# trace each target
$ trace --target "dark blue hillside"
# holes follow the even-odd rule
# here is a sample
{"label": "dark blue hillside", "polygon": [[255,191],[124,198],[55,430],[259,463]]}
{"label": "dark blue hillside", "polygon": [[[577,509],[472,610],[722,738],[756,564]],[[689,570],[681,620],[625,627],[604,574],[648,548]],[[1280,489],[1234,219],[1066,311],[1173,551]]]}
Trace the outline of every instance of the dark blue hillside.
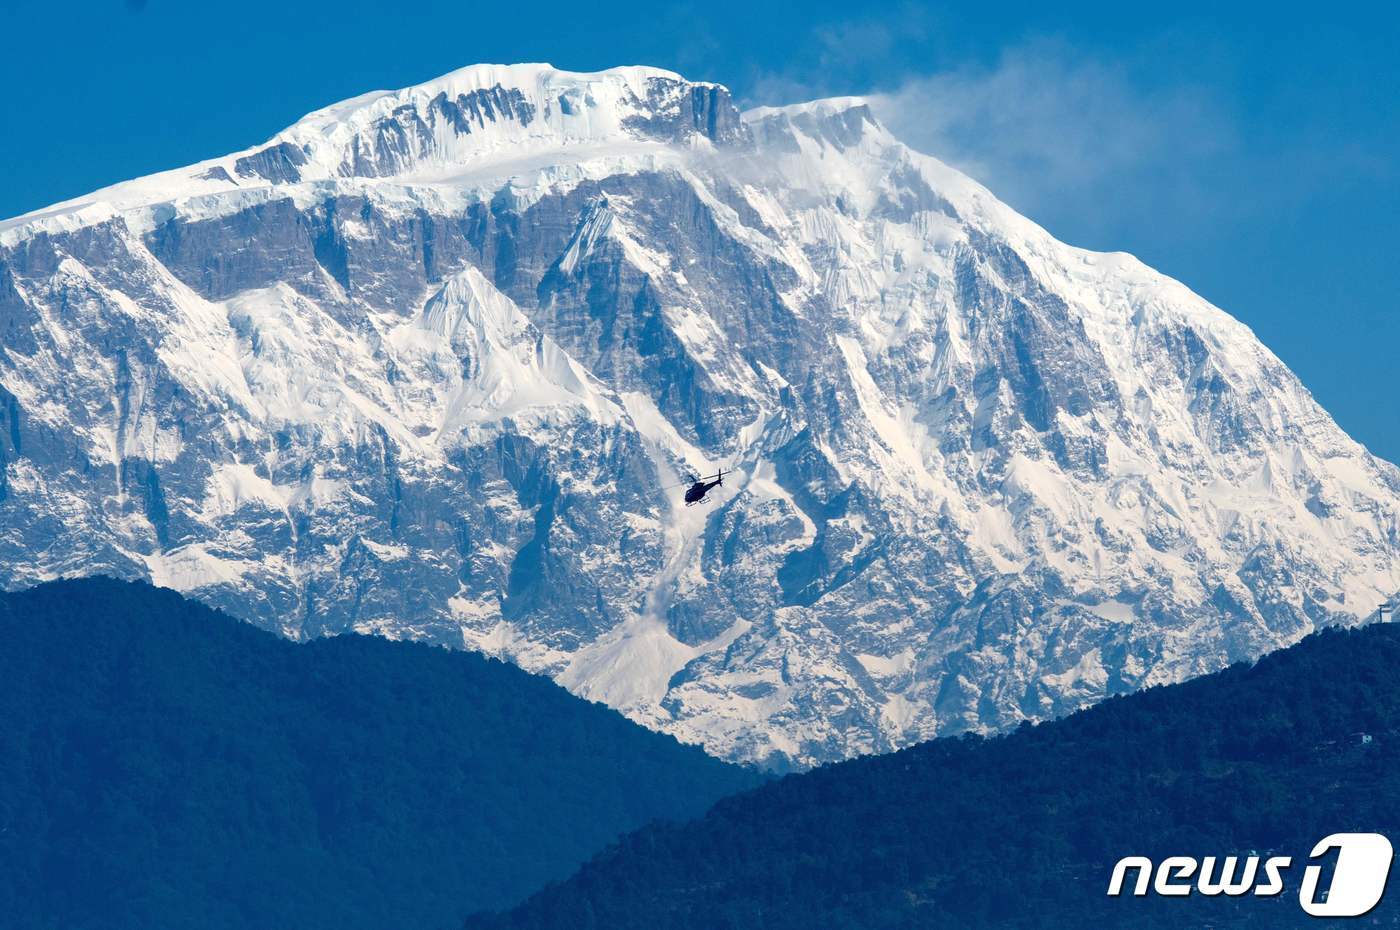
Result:
{"label": "dark blue hillside", "polygon": [[[1049,928],[1057,930],[1338,927],[1305,915],[1298,903],[1299,881],[1313,844],[1334,832],[1381,832],[1400,849],[1400,624],[1317,634],[1289,649],[1197,680],[1114,699],[1067,718],[990,739],[967,737],[934,741],[886,756],[860,759],[792,776],[722,801],[695,823],[643,828],[597,857],[567,882],[547,888],[510,913],[468,919],[469,930],[656,930],[871,930]],[[1276,897],[1107,898],[1112,865],[1122,856],[1243,856],[1253,852],[1294,857],[1284,893]],[[1347,928],[1400,925],[1400,874],[1392,874],[1389,894],[1370,915],[1340,923]]]}
{"label": "dark blue hillside", "polygon": [[5,928],[298,928],[450,927],[471,909],[507,906],[553,879],[563,878],[607,842],[656,818],[685,818],[700,814],[719,797],[758,783],[758,777],[634,725],[606,708],[576,699],[546,680],[481,656],[349,635],[300,645],[284,641],[168,592],[143,585],[96,579],[53,583],[0,597],[0,922]]}

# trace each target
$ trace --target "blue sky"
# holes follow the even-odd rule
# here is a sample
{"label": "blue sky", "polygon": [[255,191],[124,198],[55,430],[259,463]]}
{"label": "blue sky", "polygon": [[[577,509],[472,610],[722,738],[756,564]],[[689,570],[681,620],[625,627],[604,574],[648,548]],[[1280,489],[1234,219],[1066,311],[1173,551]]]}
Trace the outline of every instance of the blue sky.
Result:
{"label": "blue sky", "polygon": [[251,0],[222,4],[148,0],[7,1],[0,10],[0,119],[8,143],[0,147],[0,216],[15,215],[110,183],[256,144],[311,109],[373,89],[404,86],[476,61],[542,61],[581,71],[642,62],[725,83],[746,103],[779,103],[834,94],[881,93],[882,115],[908,142],[960,166],[1067,242],[1088,247],[1129,251],[1186,283],[1248,324],[1290,365],[1351,434],[1391,461],[1400,461],[1400,361],[1400,15],[1382,4],[1236,4],[1222,14],[1216,4],[1048,3],[757,3],[489,3]]}

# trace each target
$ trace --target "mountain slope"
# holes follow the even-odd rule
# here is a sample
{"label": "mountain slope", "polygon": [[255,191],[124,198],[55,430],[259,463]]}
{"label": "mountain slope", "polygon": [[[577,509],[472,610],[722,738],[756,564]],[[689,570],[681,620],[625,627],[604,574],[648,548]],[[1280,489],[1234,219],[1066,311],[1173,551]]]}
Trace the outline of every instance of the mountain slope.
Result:
{"label": "mountain slope", "polygon": [[[1066,247],[959,173],[898,143],[856,98],[739,113],[724,88],[641,67],[585,75],[526,65],[471,67],[417,87],[368,95],[312,114],[260,147],[109,189],[0,226],[0,584],[13,587],[76,572],[152,579],[295,638],[358,629],[498,654],[722,756],[798,766],[909,744],[935,735],[1053,717],[1113,694],[1200,674],[1290,643],[1316,627],[1360,622],[1400,587],[1400,473],[1346,436],[1280,361],[1234,319],[1128,256]],[[736,472],[712,505],[685,509],[669,485],[724,464]]]}
{"label": "mountain slope", "polygon": [[451,927],[461,920],[464,899],[480,907],[502,907],[570,871],[605,842],[654,818],[694,817],[718,797],[755,784],[754,774],[718,762],[505,664],[468,654],[353,635],[297,646],[166,591],[103,579],[57,582],[0,597],[0,908],[10,928]]}
{"label": "mountain slope", "polygon": [[[1298,889],[1314,843],[1335,832],[1382,832],[1394,840],[1400,824],[1400,627],[1379,624],[1360,631],[1327,631],[1249,666],[1104,702],[1076,715],[990,739],[968,737],[937,740],[889,755],[840,763],[784,779],[722,801],[696,822],[642,829],[600,855],[566,883],[548,887],[508,914],[470,918],[468,930],[576,928],[865,928],[1308,927],[1324,925],[1298,908]],[[1292,856],[1279,897],[1106,897],[1115,861],[1124,856],[1244,857],[1251,854]],[[1390,895],[1359,924],[1395,926],[1400,920],[1393,875]]]}

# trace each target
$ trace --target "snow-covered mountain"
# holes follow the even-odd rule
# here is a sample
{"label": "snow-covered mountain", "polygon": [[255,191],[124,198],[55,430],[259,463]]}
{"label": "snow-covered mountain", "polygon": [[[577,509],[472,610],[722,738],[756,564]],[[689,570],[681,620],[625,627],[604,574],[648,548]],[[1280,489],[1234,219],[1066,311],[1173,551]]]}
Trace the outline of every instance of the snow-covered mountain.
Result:
{"label": "snow-covered mountain", "polygon": [[[313,113],[260,147],[125,184],[0,225],[0,584],[12,588],[61,575],[104,573],[152,579],[296,638],[360,629],[496,653],[726,757],[801,765],[899,746],[942,733],[1054,716],[1114,693],[1202,673],[1292,642],[1318,625],[1360,622],[1400,586],[1400,472],[1350,439],[1246,326],[1131,257],[1066,247],[962,174],[897,142],[858,98],[738,112],[725,88],[642,67],[583,74],[525,65],[472,67],[403,91],[371,94]],[[722,465],[736,470],[707,506],[683,508],[676,482]]]}

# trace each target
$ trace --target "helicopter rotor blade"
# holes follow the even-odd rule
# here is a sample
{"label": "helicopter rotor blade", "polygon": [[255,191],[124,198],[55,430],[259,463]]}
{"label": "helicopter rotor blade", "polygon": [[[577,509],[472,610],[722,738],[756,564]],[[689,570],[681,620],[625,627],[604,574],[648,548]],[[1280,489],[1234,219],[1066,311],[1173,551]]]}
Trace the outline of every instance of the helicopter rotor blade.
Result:
{"label": "helicopter rotor blade", "polygon": [[661,486],[658,490],[669,490],[681,487],[688,487],[704,481],[721,481],[724,476],[734,473],[731,470],[720,469],[711,476],[701,476],[698,472],[692,473],[686,480]]}

